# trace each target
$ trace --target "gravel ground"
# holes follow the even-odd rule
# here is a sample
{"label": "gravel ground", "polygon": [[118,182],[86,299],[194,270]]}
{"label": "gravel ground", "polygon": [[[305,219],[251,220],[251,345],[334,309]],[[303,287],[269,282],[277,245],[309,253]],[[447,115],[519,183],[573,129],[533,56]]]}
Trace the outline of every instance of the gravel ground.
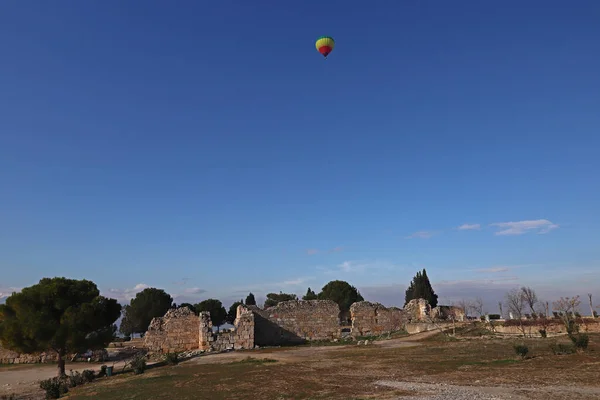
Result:
{"label": "gravel ground", "polygon": [[485,400],[526,399],[526,398],[516,394],[511,389],[499,387],[476,387],[458,386],[443,384],[434,384],[410,382],[382,381],[377,381],[376,385],[394,388],[409,391],[416,391],[415,396],[402,397],[401,400]]}
{"label": "gravel ground", "polygon": [[437,384],[410,382],[388,381],[377,381],[375,385],[415,392],[415,396],[403,396],[397,400],[501,400],[510,399],[514,400],[537,399],[542,399],[546,400],[551,399],[576,399],[585,400],[600,399],[600,388],[592,387],[570,386],[552,386],[554,385],[531,387],[496,387],[474,386],[460,386],[444,384],[444,383]]}

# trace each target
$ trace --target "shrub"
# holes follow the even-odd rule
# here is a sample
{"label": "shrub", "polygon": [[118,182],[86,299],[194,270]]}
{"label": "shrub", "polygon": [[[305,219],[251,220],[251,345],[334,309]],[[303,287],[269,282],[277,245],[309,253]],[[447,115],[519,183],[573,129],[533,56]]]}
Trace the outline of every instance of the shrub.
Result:
{"label": "shrub", "polygon": [[93,381],[95,378],[95,376],[94,371],[90,370],[84,370],[82,373],[82,377],[84,381],[84,383],[88,383]]}
{"label": "shrub", "polygon": [[517,355],[518,355],[522,358],[525,358],[529,351],[529,349],[527,345],[523,344],[515,344],[514,347],[514,349]]}
{"label": "shrub", "polygon": [[2,395],[0,398],[0,399],[5,400],[18,400],[14,394],[9,394],[11,395]]}
{"label": "shrub", "polygon": [[102,377],[106,376],[107,369],[107,365],[102,365],[98,374],[98,377]]}
{"label": "shrub", "polygon": [[592,314],[594,318],[598,318],[598,312],[594,310]]}
{"label": "shrub", "polygon": [[177,353],[167,353],[165,357],[165,362],[169,365],[174,365],[178,364],[179,360],[179,354]]}
{"label": "shrub", "polygon": [[68,378],[68,382],[69,388],[72,388],[81,385],[85,383],[85,381],[81,373],[77,372],[73,372],[71,369],[69,377]]}
{"label": "shrub", "polygon": [[542,338],[547,338],[547,331],[544,329],[540,329],[539,332]]}
{"label": "shrub", "polygon": [[45,391],[46,395],[46,399],[58,399],[62,395],[67,393],[68,389],[67,380],[64,378],[55,377],[53,378],[40,381],[40,388]]}
{"label": "shrub", "polygon": [[580,313],[579,312],[575,312],[575,317],[577,318],[581,318],[582,317]]}
{"label": "shrub", "polygon": [[574,345],[568,344],[557,343],[553,343],[549,346],[554,355],[561,355],[572,354],[576,352],[576,349]]}
{"label": "shrub", "polygon": [[139,374],[143,374],[146,368],[146,361],[145,356],[141,355],[133,359],[131,363],[132,369],[133,367],[134,374],[138,375]]}
{"label": "shrub", "polygon": [[588,346],[589,342],[589,336],[586,334],[580,334],[576,335],[571,335],[570,338],[573,343],[573,344],[577,350],[582,351],[586,350]]}

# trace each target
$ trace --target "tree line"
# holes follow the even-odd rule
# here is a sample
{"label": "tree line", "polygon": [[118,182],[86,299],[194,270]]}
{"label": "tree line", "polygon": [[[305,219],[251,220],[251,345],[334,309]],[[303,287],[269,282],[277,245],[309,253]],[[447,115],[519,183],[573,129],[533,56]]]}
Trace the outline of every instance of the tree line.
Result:
{"label": "tree line", "polygon": [[[234,323],[238,305],[256,306],[254,293],[249,293],[246,299],[234,302],[227,311],[219,299],[207,299],[195,304],[187,303],[175,304],[171,295],[159,288],[147,288],[138,293],[127,305],[123,306],[114,299],[101,296],[95,282],[58,277],[41,279],[38,283],[8,297],[5,304],[0,305],[0,341],[5,348],[22,353],[53,351],[57,354],[59,376],[65,376],[65,357],[69,354],[104,348],[115,338],[117,331],[116,321],[121,317],[120,332],[126,336],[145,332],[153,318],[162,316],[170,309],[186,307],[195,313],[209,312],[214,325],[218,327],[225,322]],[[318,294],[309,287],[302,300],[331,300],[339,305],[342,316],[347,316],[351,305],[364,299],[357,288],[344,281],[334,280],[324,285]],[[406,293],[406,302],[413,298],[424,297],[433,304],[437,304],[437,296],[433,291],[424,269],[416,275]],[[284,301],[297,300],[297,295],[280,292],[267,294],[263,308],[269,309]]]}

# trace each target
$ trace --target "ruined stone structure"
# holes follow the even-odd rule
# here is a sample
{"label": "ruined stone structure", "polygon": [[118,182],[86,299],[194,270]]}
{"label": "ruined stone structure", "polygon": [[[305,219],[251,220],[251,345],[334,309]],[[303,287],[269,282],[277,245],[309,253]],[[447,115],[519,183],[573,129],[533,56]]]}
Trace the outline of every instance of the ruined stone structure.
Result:
{"label": "ruined stone structure", "polygon": [[418,299],[414,299],[410,301],[404,306],[404,310],[406,313],[408,322],[417,322],[426,321],[430,316],[431,308],[429,304],[425,299],[420,298]]}
{"label": "ruined stone structure", "polygon": [[293,300],[282,302],[273,307],[263,310],[255,306],[250,307],[255,316],[255,344],[260,346],[301,343],[313,340],[332,340],[340,337],[341,333],[340,320],[340,309],[336,302],[328,300]]}
{"label": "ruined stone structure", "polygon": [[441,320],[452,320],[453,317],[455,321],[461,321],[459,322],[465,321],[466,317],[463,309],[459,307],[453,306],[437,306],[431,310],[430,316],[434,319]]}
{"label": "ruined stone structure", "polygon": [[254,313],[243,305],[239,305],[237,309],[237,316],[235,321],[233,330],[222,332],[213,332],[213,327],[209,312],[201,312],[199,317],[200,321],[199,326],[199,349],[206,351],[220,351],[227,350],[250,349],[254,348],[254,333],[255,329],[254,318]]}
{"label": "ruined stone structure", "polygon": [[[335,302],[328,300],[290,300],[266,309],[261,309],[255,306],[240,305],[237,310],[237,317],[234,323],[234,329],[230,331],[214,332],[209,313],[204,312],[197,316],[187,308],[169,310],[164,317],[153,319],[145,336],[145,345],[150,351],[159,353],[180,352],[191,350],[218,351],[242,349],[250,349],[256,346],[267,346],[304,343],[308,341],[334,340],[342,337],[342,329],[340,308]],[[360,302],[353,304],[350,309],[352,323],[351,336],[375,336],[405,329],[409,331],[408,326],[420,325],[414,328],[419,331],[435,329],[439,329],[430,316],[441,315],[444,309],[433,311],[425,299],[415,299],[408,303],[405,309],[387,308],[378,303]]]}
{"label": "ruined stone structure", "polygon": [[396,331],[402,330],[406,322],[406,316],[403,310],[395,307],[387,308],[378,303],[372,303],[365,301],[353,303],[350,308],[350,312],[352,324],[352,328],[351,332],[353,336],[364,336],[379,335]]}
{"label": "ruined stone structure", "polygon": [[145,347],[154,352],[166,353],[171,352],[180,352],[199,348],[199,319],[191,310],[186,307],[176,309],[171,309],[162,317],[153,318],[144,339]]}

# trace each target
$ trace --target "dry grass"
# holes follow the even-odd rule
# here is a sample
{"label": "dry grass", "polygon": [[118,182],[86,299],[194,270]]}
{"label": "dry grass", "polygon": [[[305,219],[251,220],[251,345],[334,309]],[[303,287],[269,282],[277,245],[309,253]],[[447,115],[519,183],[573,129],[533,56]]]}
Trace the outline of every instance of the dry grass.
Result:
{"label": "dry grass", "polygon": [[598,374],[600,367],[600,335],[592,335],[587,353],[558,356],[553,355],[549,347],[553,339],[540,339],[518,340],[530,346],[530,356],[521,361],[512,348],[515,340],[476,338],[466,340],[448,341],[440,334],[416,347],[390,347],[366,346],[331,347],[318,350],[309,348],[297,349],[265,350],[246,352],[236,359],[217,356],[204,357],[174,366],[153,369],[140,376],[126,374],[100,380],[93,384],[73,389],[70,399],[190,399],[383,399],[401,396],[405,393],[385,388],[378,388],[372,383],[382,379],[435,383],[442,382],[466,385],[496,386],[506,384],[514,386],[549,385],[599,385]]}

